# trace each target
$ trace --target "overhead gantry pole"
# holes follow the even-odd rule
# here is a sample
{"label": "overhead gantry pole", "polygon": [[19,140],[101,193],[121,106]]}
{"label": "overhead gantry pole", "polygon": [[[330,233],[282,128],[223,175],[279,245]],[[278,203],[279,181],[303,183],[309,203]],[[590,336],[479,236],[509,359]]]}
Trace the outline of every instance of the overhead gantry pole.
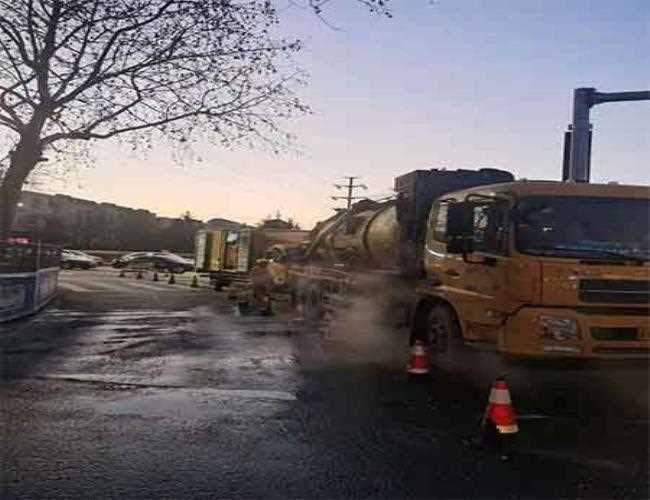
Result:
{"label": "overhead gantry pole", "polygon": [[595,105],[608,102],[650,100],[650,91],[613,92],[609,93],[599,92],[594,88],[576,88],[574,92],[573,121],[570,133],[569,161],[568,170],[564,175],[566,180],[577,182],[590,182],[590,157],[591,151],[590,109]]}

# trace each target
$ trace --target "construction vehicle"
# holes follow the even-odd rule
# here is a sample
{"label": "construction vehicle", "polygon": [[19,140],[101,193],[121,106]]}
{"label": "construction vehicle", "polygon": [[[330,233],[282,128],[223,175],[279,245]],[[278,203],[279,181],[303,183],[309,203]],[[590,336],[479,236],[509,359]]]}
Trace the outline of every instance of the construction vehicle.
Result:
{"label": "construction vehicle", "polygon": [[262,229],[246,227],[235,229],[205,230],[198,231],[195,237],[195,265],[197,271],[209,277],[212,285],[217,291],[232,284],[245,284],[250,283],[251,272],[256,262],[266,256],[267,250],[275,245],[283,245],[290,244],[295,247],[300,247],[301,242],[307,235],[308,231],[273,229]]}
{"label": "construction vehicle", "polygon": [[[494,169],[417,171],[395,178],[396,199],[381,203],[361,201],[316,226],[304,250],[282,248],[277,252],[286,262],[287,272],[282,284],[309,317],[319,318],[354,292],[378,296],[386,306],[403,308],[410,325],[410,341],[428,343],[432,352],[443,355],[470,345],[486,347],[515,357],[570,358],[647,358],[650,351],[650,189],[646,186],[589,183],[591,134],[589,108],[604,102],[650,99],[650,92],[601,93],[593,89],[575,89],[574,122],[566,136],[563,181],[515,181],[510,173]],[[402,316],[393,310],[389,317]]]}
{"label": "construction vehicle", "polygon": [[288,267],[284,288],[302,308],[310,319],[317,319],[323,315],[325,304],[345,301],[345,294],[354,293],[377,297],[391,312],[387,314],[406,320],[409,314],[409,305],[413,303],[413,294],[417,284],[426,277],[423,252],[427,231],[427,217],[433,200],[453,190],[513,181],[514,177],[510,172],[492,168],[484,168],[477,170],[450,170],[440,169],[412,171],[395,179],[396,197],[382,202],[362,200],[317,225],[309,236],[309,243],[299,248],[282,245],[271,246],[267,254]]}
{"label": "construction vehicle", "polygon": [[312,319],[322,317],[326,309],[350,293],[377,294],[393,307],[402,307],[411,324],[410,342],[426,342],[439,356],[470,344],[488,347],[513,356],[593,358],[647,357],[650,349],[650,326],[648,322],[650,299],[650,238],[649,234],[650,190],[644,186],[546,181],[515,181],[510,173],[492,169],[415,171],[395,179],[396,199],[383,202],[363,201],[317,225],[302,252],[279,251],[288,273],[282,284]]}

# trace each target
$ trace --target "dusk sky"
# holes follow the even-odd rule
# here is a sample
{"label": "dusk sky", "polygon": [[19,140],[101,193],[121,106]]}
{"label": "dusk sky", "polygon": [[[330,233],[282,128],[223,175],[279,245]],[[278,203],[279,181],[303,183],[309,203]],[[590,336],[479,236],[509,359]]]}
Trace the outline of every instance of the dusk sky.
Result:
{"label": "dusk sky", "polygon": [[[173,148],[163,144],[143,159],[116,143],[102,143],[92,168],[79,168],[64,180],[49,183],[40,189],[151,210],[161,215],[176,216],[188,210],[198,218],[224,217],[252,223],[278,210],[307,227],[331,214],[333,185],[343,175],[361,175],[371,197],[390,194],[394,176],[416,169],[493,166],[511,170],[518,178],[559,179],[561,171],[562,134],[570,120],[572,89],[589,85],[603,91],[650,89],[650,2],[646,0],[394,0],[395,19],[372,16],[348,0],[333,1],[326,17],[340,29],[331,29],[308,12],[295,8],[282,12],[283,32],[303,38],[306,46],[298,62],[310,74],[309,85],[299,91],[302,97],[316,112],[285,127],[297,134],[302,154],[273,155],[265,152],[244,150],[228,151],[212,146],[201,147],[197,158],[173,161]],[[594,109],[592,180],[649,185],[650,102],[605,104]]]}

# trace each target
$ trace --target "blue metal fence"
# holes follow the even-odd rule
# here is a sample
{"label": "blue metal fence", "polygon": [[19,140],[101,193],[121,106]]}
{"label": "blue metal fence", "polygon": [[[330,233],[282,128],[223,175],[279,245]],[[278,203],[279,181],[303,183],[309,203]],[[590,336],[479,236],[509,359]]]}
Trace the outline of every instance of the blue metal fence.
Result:
{"label": "blue metal fence", "polygon": [[47,245],[11,243],[0,241],[0,322],[18,318],[36,312],[44,306],[55,296],[57,288],[60,258],[60,249]]}

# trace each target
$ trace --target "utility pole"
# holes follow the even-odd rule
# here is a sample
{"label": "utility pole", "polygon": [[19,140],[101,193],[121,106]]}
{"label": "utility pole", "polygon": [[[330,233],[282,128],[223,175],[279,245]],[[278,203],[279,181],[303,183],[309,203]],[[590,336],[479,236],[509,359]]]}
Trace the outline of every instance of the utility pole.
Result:
{"label": "utility pole", "polygon": [[344,210],[346,233],[350,233],[352,229],[351,224],[351,212],[352,200],[365,198],[360,196],[353,196],[354,190],[359,188],[367,190],[367,186],[363,184],[359,184],[355,183],[355,180],[360,178],[357,176],[347,176],[343,177],[348,180],[346,184],[333,184],[338,189],[347,189],[347,196],[332,196],[331,198],[336,201],[337,200],[343,199],[347,201],[346,209],[336,208],[334,209],[339,213]]}
{"label": "utility pole", "polygon": [[331,198],[336,201],[342,199],[346,200],[347,202],[346,210],[349,212],[351,208],[353,200],[358,199],[364,199],[360,196],[353,196],[354,190],[360,188],[366,190],[367,186],[363,184],[356,184],[355,180],[360,178],[357,176],[346,176],[347,184],[333,184],[338,189],[347,189],[347,196],[332,196]]}
{"label": "utility pole", "polygon": [[599,92],[594,88],[576,88],[574,92],[573,121],[569,130],[565,135],[565,154],[563,180],[570,180],[576,182],[589,182],[590,176],[590,163],[592,130],[589,117],[591,107],[603,103],[629,101],[650,100],[650,91],[613,92],[609,93]]}

